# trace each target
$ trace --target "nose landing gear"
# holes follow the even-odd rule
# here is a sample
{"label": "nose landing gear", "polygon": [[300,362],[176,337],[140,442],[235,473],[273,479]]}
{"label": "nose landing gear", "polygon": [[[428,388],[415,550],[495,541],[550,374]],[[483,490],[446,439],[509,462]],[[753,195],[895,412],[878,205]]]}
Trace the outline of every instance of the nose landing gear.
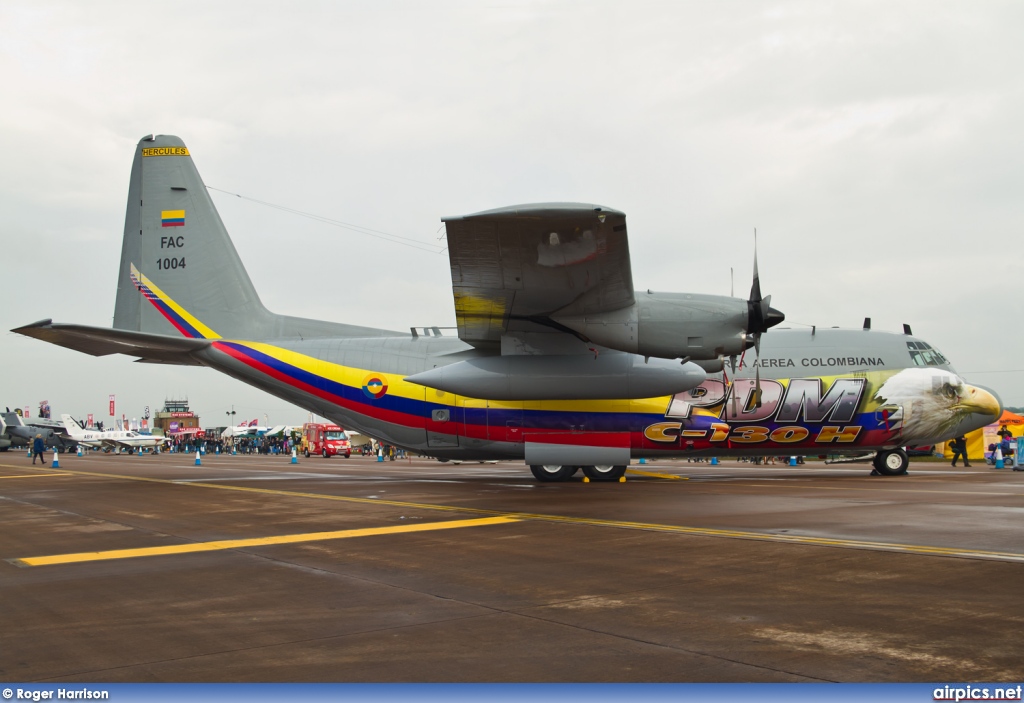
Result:
{"label": "nose landing gear", "polygon": [[887,476],[906,475],[909,462],[908,454],[901,448],[890,450],[882,450],[877,453],[873,463],[874,469],[877,474]]}

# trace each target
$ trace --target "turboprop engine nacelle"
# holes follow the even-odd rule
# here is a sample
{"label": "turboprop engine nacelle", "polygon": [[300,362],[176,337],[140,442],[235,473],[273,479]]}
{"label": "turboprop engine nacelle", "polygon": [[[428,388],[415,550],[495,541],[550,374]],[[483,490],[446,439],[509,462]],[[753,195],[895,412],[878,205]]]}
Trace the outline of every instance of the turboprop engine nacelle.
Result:
{"label": "turboprop engine nacelle", "polygon": [[680,363],[663,359],[645,360],[638,355],[611,352],[595,355],[517,355],[476,358],[438,367],[406,377],[406,381],[455,394],[489,400],[551,400],[630,399],[666,396],[690,390],[703,383],[706,377],[705,371],[694,363]]}
{"label": "turboprop engine nacelle", "polygon": [[601,346],[646,356],[669,359],[689,357],[694,360],[715,360],[739,354],[754,344],[752,335],[780,322],[785,316],[769,306],[764,314],[752,302],[732,297],[682,293],[647,292],[637,294],[633,305],[616,311],[595,314],[560,316],[556,314],[551,318]]}

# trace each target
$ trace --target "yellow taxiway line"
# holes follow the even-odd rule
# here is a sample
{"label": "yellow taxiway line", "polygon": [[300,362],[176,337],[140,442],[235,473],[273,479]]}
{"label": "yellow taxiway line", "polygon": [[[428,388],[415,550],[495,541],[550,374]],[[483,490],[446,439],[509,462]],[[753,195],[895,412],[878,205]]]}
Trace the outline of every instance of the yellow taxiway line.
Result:
{"label": "yellow taxiway line", "polygon": [[978,558],[1024,563],[1024,552],[1008,552],[898,543],[889,543],[866,540],[823,538],[796,535],[720,529],[543,514],[509,512],[466,507],[314,493],[297,492],[274,489],[199,482],[183,482],[175,480],[81,471],[70,471],[74,475],[155,483],[188,487],[205,488],[295,498],[301,498],[373,505],[471,514],[504,519],[510,521],[538,521],[585,526],[610,527],[696,536],[752,540],[756,541],[906,553],[936,556]]}
{"label": "yellow taxiway line", "polygon": [[[730,485],[734,486],[764,488],[779,488],[786,487],[803,490],[861,491],[875,491],[878,487],[866,486],[810,486],[793,483],[783,486],[772,483],[745,483],[731,482]],[[962,497],[975,495],[984,496],[1005,496],[1024,497],[1024,493],[1020,493],[1008,491],[995,492],[987,491],[955,491],[920,489],[903,489],[886,487],[885,491],[893,493],[912,493],[957,495]]]}
{"label": "yellow taxiway line", "polygon": [[83,562],[214,551],[283,544],[289,544],[393,534],[400,534],[505,524],[519,521],[514,517],[493,517],[487,518],[413,524],[374,528],[366,528],[243,539],[225,540],[154,547],[90,552],[12,559],[13,564],[28,566],[42,566]]}
{"label": "yellow taxiway line", "polygon": [[24,475],[0,476],[0,479],[31,478],[35,478],[57,476],[68,476],[74,474],[63,472],[59,473],[50,473],[40,474],[42,473]]}
{"label": "yellow taxiway line", "polygon": [[689,477],[668,474],[651,472],[635,469],[627,469],[627,473],[649,477],[676,480],[688,480]]}

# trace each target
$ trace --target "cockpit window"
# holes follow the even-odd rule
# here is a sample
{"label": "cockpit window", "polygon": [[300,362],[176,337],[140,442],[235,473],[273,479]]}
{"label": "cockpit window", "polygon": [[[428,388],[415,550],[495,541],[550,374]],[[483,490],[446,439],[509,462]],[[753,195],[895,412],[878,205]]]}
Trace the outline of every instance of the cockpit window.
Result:
{"label": "cockpit window", "polygon": [[908,341],[907,344],[910,356],[913,362],[917,366],[931,366],[948,365],[948,361],[938,350],[933,348],[925,342],[915,341]]}

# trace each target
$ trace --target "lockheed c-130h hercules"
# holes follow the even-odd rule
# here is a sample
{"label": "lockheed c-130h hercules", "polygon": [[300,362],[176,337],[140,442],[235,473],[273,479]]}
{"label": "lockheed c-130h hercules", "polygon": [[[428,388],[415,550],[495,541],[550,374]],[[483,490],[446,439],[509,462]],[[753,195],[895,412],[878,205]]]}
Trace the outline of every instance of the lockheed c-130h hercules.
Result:
{"label": "lockheed c-130h hercules", "polygon": [[908,460],[902,446],[937,443],[990,423],[1001,414],[1001,404],[989,391],[966,384],[938,351],[909,333],[829,329],[767,331],[785,318],[761,293],[756,264],[750,298],[634,290],[624,214],[608,208],[569,202],[503,208],[446,220],[458,338],[427,329],[399,332],[273,314],[262,305],[183,141],[173,136],[146,136],[137,146],[132,169],[112,329],[41,321],[13,331],[97,356],[122,352],[145,362],[208,366],[378,440],[441,459],[523,459],[539,481],[565,480],[581,468],[591,480],[620,479],[632,457],[875,454],[874,467],[883,474],[904,473]]}

